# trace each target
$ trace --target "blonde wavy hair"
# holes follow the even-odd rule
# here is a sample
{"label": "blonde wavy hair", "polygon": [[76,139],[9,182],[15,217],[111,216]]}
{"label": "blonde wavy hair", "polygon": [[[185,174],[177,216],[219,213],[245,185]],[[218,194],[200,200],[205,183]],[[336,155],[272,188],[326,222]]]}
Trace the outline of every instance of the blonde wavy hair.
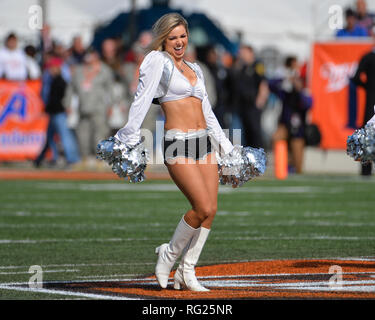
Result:
{"label": "blonde wavy hair", "polygon": [[177,13],[170,13],[164,15],[156,21],[152,28],[153,36],[154,38],[148,48],[148,51],[156,50],[159,51],[164,51],[164,43],[170,32],[177,26],[182,25],[185,27],[187,34],[189,37],[188,24],[184,17]]}

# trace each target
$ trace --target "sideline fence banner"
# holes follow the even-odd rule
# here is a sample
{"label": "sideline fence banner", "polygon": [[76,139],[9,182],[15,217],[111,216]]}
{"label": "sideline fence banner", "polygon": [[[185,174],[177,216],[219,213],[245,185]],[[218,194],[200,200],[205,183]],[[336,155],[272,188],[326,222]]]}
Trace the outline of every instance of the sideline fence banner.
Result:
{"label": "sideline fence banner", "polygon": [[0,80],[0,161],[18,161],[22,160],[33,159],[37,156],[44,144],[46,136],[46,130],[48,123],[48,116],[43,112],[44,108],[40,95],[41,82],[38,80],[27,81],[23,82]]}
{"label": "sideline fence banner", "polygon": [[373,43],[369,42],[361,42],[345,41],[323,42],[315,43],[312,50],[311,91],[313,98],[313,107],[311,112],[312,120],[320,129],[322,137],[320,146],[324,149],[346,149],[346,141],[348,136],[352,134],[355,129],[363,125],[363,121],[365,102],[365,94],[364,89],[353,86],[349,80],[355,73],[360,59],[366,53],[372,49]]}

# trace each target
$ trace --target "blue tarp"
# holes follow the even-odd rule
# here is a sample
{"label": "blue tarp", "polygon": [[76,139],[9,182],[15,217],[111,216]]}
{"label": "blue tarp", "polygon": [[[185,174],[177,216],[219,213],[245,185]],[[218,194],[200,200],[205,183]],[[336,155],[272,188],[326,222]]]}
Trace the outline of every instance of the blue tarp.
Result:
{"label": "blue tarp", "polygon": [[[184,16],[188,22],[190,32],[197,30],[204,34],[205,41],[204,45],[215,45],[220,44],[229,52],[233,55],[235,55],[238,48],[238,44],[230,40],[205,14],[199,13],[193,13],[189,15],[184,14],[181,10],[173,10],[166,6],[154,6],[148,9],[142,9],[136,12],[135,19],[135,29],[134,31],[136,39],[142,31],[150,30],[159,17],[167,13],[173,12],[177,12]],[[102,42],[107,38],[119,38],[128,39],[130,31],[131,15],[130,13],[121,13],[108,24],[99,28],[95,32],[92,45],[99,50]]]}

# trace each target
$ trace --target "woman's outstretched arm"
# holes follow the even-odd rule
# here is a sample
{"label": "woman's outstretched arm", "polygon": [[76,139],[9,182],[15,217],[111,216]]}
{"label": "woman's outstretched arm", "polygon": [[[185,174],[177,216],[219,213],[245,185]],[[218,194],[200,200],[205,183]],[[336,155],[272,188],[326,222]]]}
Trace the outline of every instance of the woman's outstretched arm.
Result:
{"label": "woman's outstretched arm", "polygon": [[128,120],[125,126],[118,131],[114,137],[129,146],[134,146],[140,139],[140,128],[149,109],[156,92],[163,72],[164,64],[164,57],[162,53],[158,51],[151,51],[144,59],[140,67],[139,76],[139,80],[137,90],[135,94],[134,100],[130,107],[129,111]]}

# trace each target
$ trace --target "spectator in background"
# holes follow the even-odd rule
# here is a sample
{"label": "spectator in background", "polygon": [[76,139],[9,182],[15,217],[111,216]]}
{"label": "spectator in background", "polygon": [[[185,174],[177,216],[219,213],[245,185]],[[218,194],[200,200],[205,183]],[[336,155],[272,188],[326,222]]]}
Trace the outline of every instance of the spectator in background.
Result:
{"label": "spectator in background", "polygon": [[122,78],[122,71],[121,69],[122,63],[121,59],[119,55],[119,49],[118,44],[116,40],[111,38],[110,38],[103,40],[101,47],[101,55],[103,62],[107,64],[107,66],[111,68],[113,73],[117,80]]}
{"label": "spectator in background", "polygon": [[72,44],[69,50],[69,56],[68,61],[67,61],[69,65],[73,65],[81,64],[84,62],[84,58],[86,50],[85,45],[84,47],[83,42],[81,36],[75,36],[73,39]]}
{"label": "spectator in background", "polygon": [[[59,42],[55,40],[51,40],[50,50],[48,50],[45,54],[46,57],[59,57],[64,60],[63,64],[61,68],[61,73],[63,77],[68,84],[71,80],[71,76],[74,71],[74,68],[82,63],[82,59],[81,55],[85,53],[85,48],[82,43],[81,36],[74,36],[71,47],[67,48]],[[76,137],[77,139],[76,130],[78,122],[79,117],[78,112],[78,98],[76,94],[72,94],[70,103],[67,109],[68,117],[68,124],[71,129]],[[74,47],[74,50],[71,49]]]}
{"label": "spectator in background", "polygon": [[53,40],[52,43],[52,48],[50,52],[48,53],[56,57],[58,57],[64,60],[65,59],[66,59],[68,55],[65,47],[61,42],[57,40]]}
{"label": "spectator in background", "polygon": [[35,47],[31,45],[27,45],[24,49],[26,57],[26,62],[28,71],[29,79],[36,79],[40,78],[41,74],[41,70],[40,67],[35,58],[36,53],[36,49]]}
{"label": "spectator in background", "polygon": [[372,28],[375,23],[375,15],[368,12],[367,9],[367,4],[365,0],[357,0],[356,3],[356,12],[357,24],[367,30],[367,32],[369,36],[373,35],[372,30]]}
{"label": "spectator in background", "polygon": [[46,53],[51,51],[52,49],[53,42],[52,41],[51,32],[51,28],[48,24],[44,24],[42,29],[41,32],[41,36],[40,40],[41,40],[40,44],[40,48],[42,55],[42,64],[43,62],[45,57],[44,56]]}
{"label": "spectator in background", "polygon": [[222,127],[227,128],[228,126],[224,121],[224,116],[226,108],[227,109],[226,105],[228,101],[228,77],[229,73],[227,68],[222,64],[219,58],[216,48],[213,46],[208,46],[206,49],[205,58],[205,62],[211,75],[212,75],[216,93],[216,100],[211,103],[213,106],[213,110],[219,122]]}
{"label": "spectator in background", "polygon": [[356,14],[352,9],[348,8],[347,8],[345,12],[345,15],[346,25],[344,29],[341,29],[336,32],[336,37],[366,37],[369,35],[368,34],[367,30],[363,27],[357,24],[357,21]]}
{"label": "spectator in background", "polygon": [[232,104],[232,124],[231,129],[242,129],[243,135],[241,138],[245,140],[244,144],[250,146],[258,148],[263,146],[261,122],[261,115],[262,109],[267,101],[269,92],[267,82],[264,76],[264,68],[263,64],[255,59],[255,55],[252,47],[247,45],[242,45],[240,48],[238,58],[231,72],[230,79],[230,100]]}
{"label": "spectator in background", "polygon": [[272,92],[278,96],[282,102],[282,109],[277,129],[273,136],[273,143],[274,145],[280,140],[288,141],[291,151],[291,171],[295,171],[297,173],[302,173],[305,142],[306,113],[312,106],[312,97],[304,91],[303,82],[302,78],[300,77],[297,58],[293,56],[288,56],[285,61],[285,68],[283,78],[269,80],[269,85]]}
{"label": "spectator in background", "polygon": [[[60,139],[66,161],[68,166],[75,164],[80,160],[78,147],[75,138],[73,134],[67,125],[67,117],[63,103],[63,99],[66,91],[67,84],[61,73],[61,67],[63,63],[63,59],[56,57],[52,57],[47,62],[46,69],[43,74],[42,89],[42,98],[45,105],[45,110],[49,117],[49,121],[45,146],[37,158],[34,162],[35,167],[40,167],[48,149],[52,149],[52,164],[55,164],[58,158],[58,149],[55,140],[56,133]],[[45,86],[47,83],[47,89]]]}
{"label": "spectator in background", "polygon": [[132,100],[137,88],[139,76],[139,68],[145,56],[148,46],[152,40],[152,34],[146,31],[141,33],[137,41],[133,44],[132,48],[128,51],[123,65],[122,66],[123,70],[122,73],[124,77],[125,84],[129,89],[130,103]]}
{"label": "spectator in background", "polygon": [[81,165],[86,166],[90,160],[90,156],[95,156],[95,149],[97,144],[103,137],[108,135],[109,131],[107,123],[107,119],[110,109],[113,104],[113,94],[112,90],[113,84],[113,75],[110,68],[100,60],[99,53],[91,47],[87,52],[85,56],[83,65],[79,65],[75,68],[70,82],[68,88],[66,96],[65,104],[70,108],[72,101],[73,94],[77,94],[79,103],[78,109],[79,115],[79,121],[76,130],[83,163]]}
{"label": "spectator in background", "polygon": [[131,49],[128,53],[124,63],[122,67],[123,68],[123,72],[125,84],[129,89],[130,96],[134,96],[137,88],[139,76],[139,68],[145,56],[146,49],[141,46],[137,43],[134,43]]}
{"label": "spectator in background", "polygon": [[[60,67],[60,72],[62,77],[64,78],[65,82],[69,83],[71,79],[71,70],[67,62],[67,57],[68,53],[64,46],[60,43],[54,39],[51,43],[51,50],[44,54],[44,61],[48,61],[52,58],[58,58],[62,61],[62,65]],[[49,88],[52,78],[49,72],[47,72],[42,75],[43,78],[42,95],[46,96],[49,92],[50,88]]]}
{"label": "spectator in background", "polygon": [[70,53],[61,42],[54,40],[53,42],[52,49],[48,54],[48,56],[57,57],[62,59],[63,60],[63,64],[61,67],[61,72],[64,78],[67,82],[69,82],[71,77],[72,69],[68,61],[69,57],[70,57]]}
{"label": "spectator in background", "polygon": [[[360,86],[364,88],[366,92],[366,101],[365,112],[363,122],[363,126],[372,118],[374,110],[375,102],[375,45],[374,46],[373,49],[362,57],[359,62],[358,67],[355,74],[351,80],[354,84]],[[361,174],[364,176],[370,176],[372,173],[372,162],[367,164],[363,164],[362,167]],[[374,45],[375,43],[375,33],[373,29],[373,38]],[[362,75],[366,75],[366,80],[362,79]]]}
{"label": "spectator in background", "polygon": [[0,77],[8,80],[23,81],[28,78],[27,61],[26,56],[22,50],[18,48],[18,39],[15,33],[10,33],[6,38],[5,43],[5,47],[0,49]]}
{"label": "spectator in background", "polygon": [[216,105],[217,99],[217,93],[215,84],[215,80],[204,59],[199,59],[198,57],[196,48],[191,44],[190,43],[185,52],[184,59],[190,62],[194,63],[194,62],[198,63],[202,70],[205,81],[206,89],[208,96],[210,102],[214,110]]}

